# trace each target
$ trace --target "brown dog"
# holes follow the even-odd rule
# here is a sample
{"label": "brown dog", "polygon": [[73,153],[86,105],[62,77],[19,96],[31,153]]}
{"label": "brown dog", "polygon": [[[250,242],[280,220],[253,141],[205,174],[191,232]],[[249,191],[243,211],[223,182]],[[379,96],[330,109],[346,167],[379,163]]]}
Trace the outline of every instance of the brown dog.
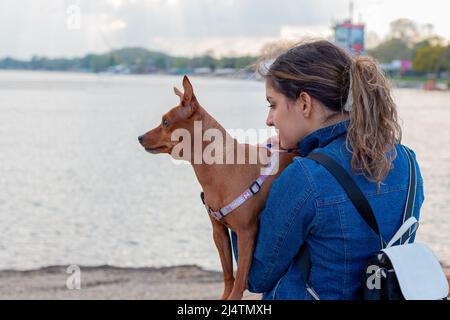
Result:
{"label": "brown dog", "polygon": [[[207,205],[214,210],[218,210],[233,201],[261,175],[261,169],[267,166],[267,160],[263,165],[263,158],[271,155],[269,150],[260,146],[239,143],[227,133],[225,129],[199,104],[194,94],[192,86],[188,78],[184,76],[183,80],[184,94],[174,87],[175,94],[180,97],[180,103],[164,114],[160,125],[139,137],[139,141],[146,150],[151,153],[169,153],[175,158],[189,161],[192,165],[198,180],[204,190],[204,200]],[[295,154],[291,153],[279,153],[278,169],[276,173],[269,176],[259,191],[241,205],[219,221],[210,215],[213,229],[213,238],[220,257],[224,278],[224,290],[221,299],[240,300],[247,286],[247,278],[252,259],[258,225],[258,216],[264,207],[272,181],[292,160]],[[172,135],[176,129],[185,129],[194,137],[194,123],[197,121],[201,122],[202,134],[209,129],[218,129],[224,138],[223,141],[216,141],[216,147],[224,147],[214,149],[214,157],[224,159],[229,155],[244,154],[246,161],[250,156],[252,151],[258,155],[258,162],[251,164],[247,161],[242,164],[197,163],[196,157],[204,154],[205,149],[210,142],[201,142],[199,148],[195,149],[194,141],[190,142],[192,153],[188,154],[183,150],[175,156],[173,152],[174,147],[181,141],[172,141]],[[234,231],[237,236],[239,257],[235,279],[233,275],[232,251],[228,228]]]}

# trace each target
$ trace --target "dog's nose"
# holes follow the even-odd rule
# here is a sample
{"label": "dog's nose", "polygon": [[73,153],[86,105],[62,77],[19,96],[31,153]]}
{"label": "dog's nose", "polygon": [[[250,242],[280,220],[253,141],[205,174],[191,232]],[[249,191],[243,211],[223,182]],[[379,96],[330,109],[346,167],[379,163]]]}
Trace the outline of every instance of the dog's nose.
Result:
{"label": "dog's nose", "polygon": [[140,142],[141,144],[144,136],[142,135],[138,137],[139,144]]}

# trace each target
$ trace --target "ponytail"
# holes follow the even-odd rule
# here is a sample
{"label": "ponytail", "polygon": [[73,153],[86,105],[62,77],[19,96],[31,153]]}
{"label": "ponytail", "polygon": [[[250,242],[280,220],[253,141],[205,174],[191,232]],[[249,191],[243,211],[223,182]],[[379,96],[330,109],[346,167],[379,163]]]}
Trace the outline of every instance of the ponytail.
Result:
{"label": "ponytail", "polygon": [[351,167],[356,172],[362,172],[367,179],[377,182],[378,186],[384,178],[388,175],[392,162],[397,155],[395,145],[401,141],[401,128],[398,122],[396,106],[391,95],[390,85],[376,61],[367,56],[353,57],[349,70],[350,85],[348,101],[352,104],[348,109],[350,118],[347,136],[347,148],[352,152]]}

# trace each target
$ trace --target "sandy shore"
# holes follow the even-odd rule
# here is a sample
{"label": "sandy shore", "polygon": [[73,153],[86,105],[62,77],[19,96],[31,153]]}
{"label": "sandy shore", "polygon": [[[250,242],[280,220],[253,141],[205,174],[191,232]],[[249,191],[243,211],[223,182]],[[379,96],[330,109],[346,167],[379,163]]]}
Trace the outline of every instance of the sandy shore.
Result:
{"label": "sandy shore", "polygon": [[[223,291],[222,272],[206,271],[196,266],[181,266],[162,268],[120,268],[107,266],[93,267],[81,267],[81,287],[78,291],[68,289],[66,283],[70,274],[66,273],[66,266],[57,266],[28,271],[0,271],[0,299],[142,299],[219,299]],[[246,291],[243,299],[260,299],[260,295],[254,294]]]}
{"label": "sandy shore", "polygon": [[[81,288],[77,290],[69,290],[66,283],[70,274],[66,273],[66,266],[56,266],[27,271],[0,271],[0,299],[130,299],[218,299],[221,295],[223,286],[221,272],[207,271],[195,266],[181,266],[161,268],[120,268],[107,266],[91,267],[81,267]],[[244,299],[259,300],[262,296],[245,291]],[[445,268],[446,274],[450,280],[450,268]]]}

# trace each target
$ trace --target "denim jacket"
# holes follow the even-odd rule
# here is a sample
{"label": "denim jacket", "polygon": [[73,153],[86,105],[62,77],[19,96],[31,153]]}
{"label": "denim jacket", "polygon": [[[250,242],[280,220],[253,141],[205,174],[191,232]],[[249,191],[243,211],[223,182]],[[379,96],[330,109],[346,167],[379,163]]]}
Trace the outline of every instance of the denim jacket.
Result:
{"label": "denim jacket", "polygon": [[[401,145],[396,145],[397,155],[393,162],[393,167],[378,189],[376,183],[368,181],[362,174],[353,174],[351,170],[351,154],[346,147],[346,135],[349,119],[310,133],[297,144],[301,154],[274,180],[264,208],[259,217],[259,229],[248,280],[248,291],[263,293],[263,299],[313,299],[306,289],[300,273],[298,251],[303,244],[307,245],[310,252],[311,261],[310,284],[322,299],[360,299],[360,279],[369,258],[381,249],[379,238],[361,217],[336,179],[323,167],[314,161],[304,157],[312,152],[321,152],[329,155],[346,169],[367,198],[374,212],[384,239],[389,241],[401,225],[406,198],[409,175],[409,164],[407,156]],[[423,180],[413,151],[418,180],[417,192],[414,208],[414,216],[419,220],[419,211],[424,200]],[[233,251],[237,262],[238,257],[236,235],[232,232]]]}

